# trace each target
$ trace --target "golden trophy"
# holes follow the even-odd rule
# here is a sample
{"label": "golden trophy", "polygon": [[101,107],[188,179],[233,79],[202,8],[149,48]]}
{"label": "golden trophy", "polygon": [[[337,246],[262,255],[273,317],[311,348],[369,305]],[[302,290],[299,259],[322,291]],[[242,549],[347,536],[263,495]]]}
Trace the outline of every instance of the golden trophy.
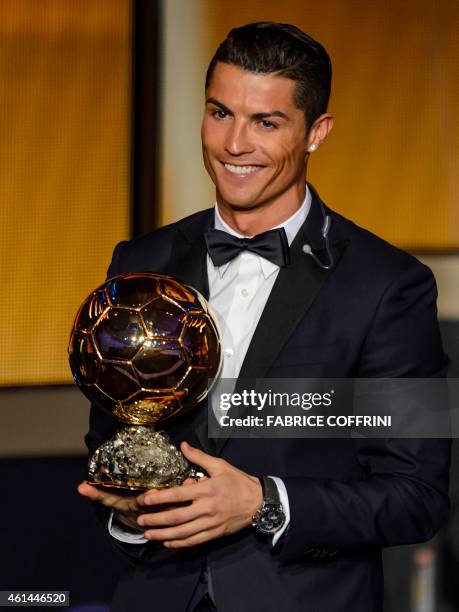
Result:
{"label": "golden trophy", "polygon": [[221,353],[218,326],[204,298],[195,290],[166,275],[143,272],[118,275],[108,280],[89,295],[80,307],[72,329],[69,346],[69,361],[75,382],[90,401],[116,418],[123,424],[113,438],[104,443],[90,458],[88,483],[96,485],[131,490],[169,487],[181,484],[186,478],[198,476],[194,468],[164,434],[155,429],[155,425],[193,409],[209,392],[209,379],[216,379],[220,365]]}

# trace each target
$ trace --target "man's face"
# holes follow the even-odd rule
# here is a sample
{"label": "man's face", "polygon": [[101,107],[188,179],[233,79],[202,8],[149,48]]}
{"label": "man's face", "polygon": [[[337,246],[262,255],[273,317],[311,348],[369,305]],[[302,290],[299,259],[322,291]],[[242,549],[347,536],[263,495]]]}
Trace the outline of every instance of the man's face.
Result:
{"label": "man's face", "polygon": [[202,141],[204,164],[216,187],[218,204],[241,210],[273,205],[282,206],[288,199],[304,193],[305,167],[307,140],[304,113],[294,105],[295,82],[284,77],[251,73],[233,65],[217,63],[210,84],[206,91],[206,106],[202,126]]}

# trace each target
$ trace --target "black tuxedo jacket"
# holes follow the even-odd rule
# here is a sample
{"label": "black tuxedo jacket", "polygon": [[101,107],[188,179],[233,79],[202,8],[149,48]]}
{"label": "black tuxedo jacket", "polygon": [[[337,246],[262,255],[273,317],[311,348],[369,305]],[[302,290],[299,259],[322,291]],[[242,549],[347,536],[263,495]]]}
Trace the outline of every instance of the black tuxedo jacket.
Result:
{"label": "black tuxedo jacket", "polygon": [[[167,550],[156,542],[143,546],[119,545],[133,559],[133,567],[119,583],[112,610],[185,612],[206,562],[210,570],[218,612],[297,612],[366,612],[382,610],[383,587],[381,547],[431,539],[448,511],[449,441],[432,439],[208,439],[207,434],[207,407],[205,402],[168,431],[177,445],[183,438],[249,473],[277,475],[285,481],[291,512],[290,527],[276,546],[256,536],[252,528],[184,551]],[[325,271],[301,248],[307,242],[319,257],[326,259],[321,231],[323,220],[319,197],[314,190],[310,214],[291,246],[291,265],[281,269],[255,332],[241,370],[240,378],[327,377],[437,377],[446,374],[447,360],[442,349],[436,314],[436,287],[430,270],[414,259],[325,207],[332,220],[329,238],[336,265]],[[213,208],[196,214],[116,247],[108,276],[123,272],[150,271],[172,275],[208,295],[204,231],[213,225]],[[115,420],[93,407],[87,444],[91,452],[115,432]]]}

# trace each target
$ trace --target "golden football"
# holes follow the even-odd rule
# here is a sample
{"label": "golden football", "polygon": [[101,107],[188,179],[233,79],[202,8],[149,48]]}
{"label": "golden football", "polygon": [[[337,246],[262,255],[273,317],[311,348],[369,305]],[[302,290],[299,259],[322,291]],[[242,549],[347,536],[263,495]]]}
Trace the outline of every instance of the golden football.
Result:
{"label": "golden football", "polygon": [[153,425],[194,407],[208,392],[209,380],[217,377],[221,356],[220,343],[217,325],[204,298],[194,289],[181,283],[169,276],[145,272],[119,275],[108,280],[89,295],[80,307],[72,329],[69,346],[69,360],[74,379],[88,399],[123,422],[135,425]]}

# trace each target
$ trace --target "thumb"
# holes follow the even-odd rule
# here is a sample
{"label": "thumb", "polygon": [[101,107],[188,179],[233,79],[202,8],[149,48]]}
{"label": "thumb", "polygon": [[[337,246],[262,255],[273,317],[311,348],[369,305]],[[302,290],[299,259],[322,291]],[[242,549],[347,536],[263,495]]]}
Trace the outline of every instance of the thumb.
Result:
{"label": "thumb", "polygon": [[185,441],[183,441],[180,447],[183,454],[190,462],[204,468],[210,476],[214,475],[221,472],[222,460],[206,453],[205,452],[190,445]]}

